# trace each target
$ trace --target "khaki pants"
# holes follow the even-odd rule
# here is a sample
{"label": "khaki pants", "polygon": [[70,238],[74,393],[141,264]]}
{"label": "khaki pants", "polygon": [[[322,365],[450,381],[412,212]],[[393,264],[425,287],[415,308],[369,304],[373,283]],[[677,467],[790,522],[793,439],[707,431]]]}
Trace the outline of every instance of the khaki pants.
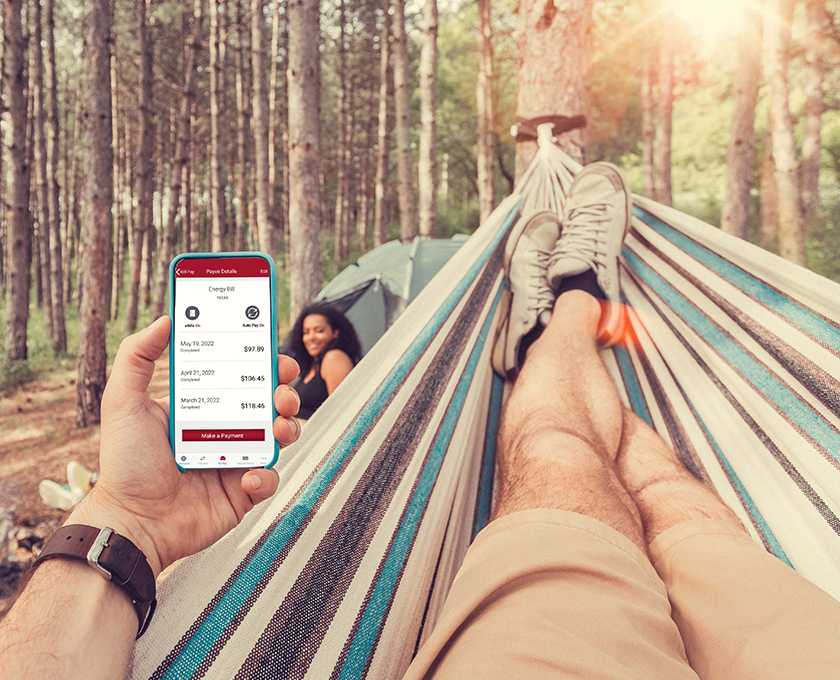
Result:
{"label": "khaki pants", "polygon": [[411,680],[426,678],[536,679],[541,678],[678,680],[795,679],[840,679],[840,603],[751,541],[746,534],[728,523],[715,520],[690,521],[671,528],[653,541],[650,560],[631,541],[603,523],[583,515],[559,510],[531,510],[512,514],[494,522],[478,535],[457,575],[438,624],[417,655],[405,677]]}

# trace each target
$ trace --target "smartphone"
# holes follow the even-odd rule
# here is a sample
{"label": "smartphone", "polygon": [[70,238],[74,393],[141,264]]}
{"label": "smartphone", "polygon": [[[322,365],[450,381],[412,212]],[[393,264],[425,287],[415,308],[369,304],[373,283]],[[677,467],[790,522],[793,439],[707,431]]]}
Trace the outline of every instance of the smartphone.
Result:
{"label": "smartphone", "polygon": [[276,413],[273,402],[273,393],[277,386],[277,351],[276,270],[273,259],[263,253],[231,252],[227,253],[189,253],[176,256],[169,267],[171,332],[170,341],[170,440],[176,463],[181,470],[234,467],[239,468],[272,467],[280,451],[272,429]]}

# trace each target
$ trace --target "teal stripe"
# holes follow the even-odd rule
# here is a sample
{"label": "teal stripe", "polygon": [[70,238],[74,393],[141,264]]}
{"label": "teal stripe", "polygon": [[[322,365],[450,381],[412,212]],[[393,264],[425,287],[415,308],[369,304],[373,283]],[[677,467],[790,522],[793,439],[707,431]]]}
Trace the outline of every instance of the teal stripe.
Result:
{"label": "teal stripe", "polygon": [[635,216],[678,247],[768,307],[781,315],[791,323],[800,327],[822,342],[835,349],[840,349],[840,330],[800,305],[784,296],[758,279],[660,220],[637,206],[633,206],[633,211]]}
{"label": "teal stripe", "polygon": [[622,254],[632,268],[659,297],[739,372],[771,403],[776,405],[806,434],[836,460],[840,460],[840,436],[823,419],[752,356],[722,331],[629,249],[625,247]]}
{"label": "teal stripe", "polygon": [[409,372],[420,355],[473,282],[514,221],[521,203],[521,198],[505,219],[502,227],[424,328],[360,412],[356,419],[296,502],[283,517],[213,610],[186,644],[184,648],[162,677],[168,679],[190,679],[257,586],[310,512],[356,445],[399,384]]}
{"label": "teal stripe", "polygon": [[491,509],[496,456],[496,444],[501,416],[502,402],[505,380],[494,371],[492,378],[491,392],[489,402],[489,408],[481,470],[479,478],[477,510],[473,530],[473,539],[488,523]]}
{"label": "teal stripe", "polygon": [[793,566],[778,540],[750,495],[702,419],[685,393],[683,392],[686,401],[697,421],[703,429],[716,454],[717,458],[725,469],[750,514],[765,537],[773,554],[793,569]]}
{"label": "teal stripe", "polygon": [[419,525],[459,418],[466,397],[475,375],[477,364],[490,331],[502,290],[500,288],[485,321],[443,420],[429,456],[402,522],[385,561],[380,577],[375,586],[339,675],[339,680],[349,680],[362,677],[382,625]]}
{"label": "teal stripe", "polygon": [[633,411],[640,417],[652,428],[654,427],[650,413],[634,368],[630,358],[629,353],[625,347],[616,345],[613,349],[619,365],[619,369],[629,397]]}

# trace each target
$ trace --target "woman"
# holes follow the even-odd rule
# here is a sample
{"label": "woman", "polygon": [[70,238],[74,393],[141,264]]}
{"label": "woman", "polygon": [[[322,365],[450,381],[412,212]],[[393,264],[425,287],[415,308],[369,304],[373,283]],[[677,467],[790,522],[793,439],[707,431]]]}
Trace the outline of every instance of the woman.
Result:
{"label": "woman", "polygon": [[304,423],[346,377],[361,357],[361,347],[353,326],[341,312],[324,305],[313,304],[302,311],[293,327],[287,344],[288,352],[300,365],[300,376],[290,384],[299,393],[301,405],[297,418]]}

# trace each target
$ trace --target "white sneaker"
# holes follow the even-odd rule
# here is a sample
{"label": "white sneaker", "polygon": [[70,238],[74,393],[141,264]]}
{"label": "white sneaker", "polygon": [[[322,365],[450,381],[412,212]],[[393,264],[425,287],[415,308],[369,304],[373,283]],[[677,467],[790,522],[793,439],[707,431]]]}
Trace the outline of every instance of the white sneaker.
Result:
{"label": "white sneaker", "polygon": [[504,259],[506,287],[501,300],[492,360],[495,371],[510,380],[515,380],[524,361],[527,348],[549,321],[556,296],[548,284],[547,271],[551,251],[560,235],[560,223],[558,215],[554,211],[542,210],[523,215],[512,229],[507,242]]}
{"label": "white sneaker", "polygon": [[631,210],[630,192],[620,170],[614,165],[604,162],[598,162],[586,166],[574,180],[564,210],[565,214],[561,236],[552,252],[548,272],[549,281],[554,291],[558,291],[563,279],[580,274],[592,269],[608,303],[602,314],[597,339],[602,346],[610,347],[621,339],[626,320],[626,310],[620,302],[619,259],[625,237],[630,224]]}
{"label": "white sneaker", "polygon": [[91,490],[95,481],[96,473],[88,470],[78,462],[74,461],[70,461],[67,465],[67,477],[69,486],[72,491],[85,495]]}
{"label": "white sneaker", "polygon": [[42,480],[39,485],[39,491],[43,504],[63,510],[68,510],[81,500],[83,494],[74,491],[51,480]]}

